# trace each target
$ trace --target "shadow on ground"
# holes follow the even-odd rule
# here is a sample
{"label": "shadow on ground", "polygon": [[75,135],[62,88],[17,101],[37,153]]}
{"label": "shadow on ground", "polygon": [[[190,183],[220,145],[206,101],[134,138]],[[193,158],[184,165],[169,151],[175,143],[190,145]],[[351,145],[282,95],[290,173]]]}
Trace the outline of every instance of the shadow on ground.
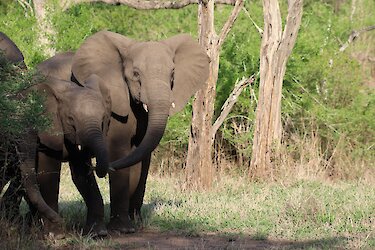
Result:
{"label": "shadow on ground", "polygon": [[[124,235],[120,235],[114,232],[109,235],[106,239],[107,243],[103,247],[99,241],[97,247],[101,249],[328,249],[345,247],[347,240],[345,237],[326,238],[306,241],[297,241],[277,240],[269,239],[267,235],[255,233],[252,235],[248,235],[232,233],[229,235],[218,233],[203,233],[200,231],[199,222],[186,220],[176,219],[164,221],[159,218],[158,223],[164,224],[168,225],[168,231],[161,231],[158,229],[153,229],[153,225],[146,222],[146,227],[133,234]],[[69,221],[67,226],[76,230],[83,226],[86,211],[84,203],[76,201],[74,202],[64,202],[60,204],[63,216]],[[170,201],[154,201],[144,205],[143,214],[145,221],[150,221],[158,204],[172,202]],[[66,249],[75,248],[74,243],[64,245],[61,249]],[[109,205],[107,204],[105,208],[107,216],[109,213]]]}

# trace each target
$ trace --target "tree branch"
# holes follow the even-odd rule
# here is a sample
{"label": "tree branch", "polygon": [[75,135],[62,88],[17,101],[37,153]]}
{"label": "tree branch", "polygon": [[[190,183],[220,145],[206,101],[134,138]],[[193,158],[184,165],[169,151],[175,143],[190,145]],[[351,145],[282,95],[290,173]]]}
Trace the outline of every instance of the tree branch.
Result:
{"label": "tree branch", "polygon": [[341,46],[339,50],[341,52],[343,52],[349,45],[351,43],[362,33],[373,30],[375,29],[375,25],[371,26],[369,26],[361,29],[357,31],[355,30],[352,31],[346,43]]}
{"label": "tree branch", "polygon": [[294,46],[300,26],[302,17],[302,4],[303,6],[302,0],[295,0],[293,1],[289,0],[288,3],[288,15],[287,15],[285,28],[283,34],[282,40],[285,47],[286,57],[287,58],[288,58]]}
{"label": "tree branch", "polygon": [[[237,18],[240,11],[244,4],[244,1],[242,0],[237,0],[229,18],[227,20],[223,27],[219,36],[218,43],[219,50],[222,45],[225,39],[232,27],[234,23]],[[218,3],[216,0],[215,3]]]}
{"label": "tree branch", "polygon": [[[61,2],[61,7],[65,10],[69,9],[72,6],[76,4],[83,3],[100,2],[115,5],[119,5],[123,4],[133,8],[142,10],[163,9],[179,9],[187,6],[191,4],[198,4],[199,0],[189,0],[169,1],[151,0],[147,1],[135,0],[66,0]],[[236,0],[216,0],[215,3],[220,4],[235,5]]]}
{"label": "tree branch", "polygon": [[33,9],[31,5],[28,1],[24,0],[17,0],[17,1],[25,11],[25,16],[27,16],[27,12],[30,11],[32,16],[34,15],[34,13]]}
{"label": "tree branch", "polygon": [[261,29],[255,22],[250,15],[250,14],[244,6],[243,9],[245,13],[249,18],[257,30],[260,35],[261,37],[263,33],[263,29]]}
{"label": "tree branch", "polygon": [[221,109],[221,112],[219,116],[214,123],[212,127],[212,131],[211,138],[215,137],[217,131],[220,127],[230,112],[234,105],[237,101],[239,96],[244,88],[249,85],[253,83],[255,79],[255,75],[253,75],[248,78],[244,78],[240,81],[236,83],[234,88],[233,90],[223,105]]}

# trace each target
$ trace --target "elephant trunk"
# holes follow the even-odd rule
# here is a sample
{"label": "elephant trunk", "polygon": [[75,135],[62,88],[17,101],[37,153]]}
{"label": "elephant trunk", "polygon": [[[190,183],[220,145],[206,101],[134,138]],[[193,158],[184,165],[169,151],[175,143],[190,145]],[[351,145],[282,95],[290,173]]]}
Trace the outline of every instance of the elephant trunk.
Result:
{"label": "elephant trunk", "polygon": [[82,137],[82,142],[85,147],[89,148],[91,152],[95,155],[96,159],[96,173],[99,178],[105,177],[108,171],[109,165],[109,158],[107,146],[104,137],[103,132],[100,128],[97,122],[87,125],[84,134]]}
{"label": "elephant trunk", "polygon": [[31,133],[25,136],[25,141],[19,144],[20,158],[21,163],[20,166],[23,184],[25,188],[28,197],[31,204],[34,205],[37,210],[42,216],[46,218],[50,221],[54,223],[62,223],[62,219],[57,212],[52,209],[45,201],[41,195],[37,180],[37,175],[35,167],[36,163],[35,161],[36,153],[36,134]]}
{"label": "elephant trunk", "polygon": [[139,146],[127,156],[111,163],[109,168],[115,170],[129,167],[143,160],[144,157],[152,152],[158,145],[164,133],[166,126],[169,114],[170,106],[171,105],[169,96],[165,98],[154,101],[150,100],[148,116],[148,123],[146,132],[144,137]]}

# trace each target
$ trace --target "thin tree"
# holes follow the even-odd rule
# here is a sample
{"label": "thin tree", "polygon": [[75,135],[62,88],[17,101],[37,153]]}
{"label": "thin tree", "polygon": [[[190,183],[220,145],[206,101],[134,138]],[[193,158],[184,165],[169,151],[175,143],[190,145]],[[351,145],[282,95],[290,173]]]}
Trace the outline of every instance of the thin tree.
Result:
{"label": "thin tree", "polygon": [[260,179],[271,177],[272,179],[273,171],[272,159],[276,156],[275,152],[280,144],[282,135],[281,112],[281,107],[282,85],[286,69],[286,63],[295,43],[301,22],[302,12],[302,0],[288,0],[288,12],[285,26],[283,30],[279,4],[277,0],[263,0],[264,30],[262,38],[260,53],[260,79],[259,98],[256,113],[256,118],[250,170],[249,174],[251,178]]}
{"label": "thin tree", "polygon": [[223,43],[239,13],[243,5],[243,0],[237,0],[231,14],[224,25],[218,36],[214,27],[214,0],[209,0],[199,2],[198,14],[199,42],[205,48],[211,60],[210,65],[210,73],[205,87],[196,93],[193,105],[193,113],[190,137],[189,141],[186,170],[187,168],[187,181],[190,186],[197,188],[207,189],[211,187],[213,179],[212,151],[215,134],[217,130],[213,130],[213,123],[214,105],[216,94],[216,83],[218,78],[219,58],[220,50]]}

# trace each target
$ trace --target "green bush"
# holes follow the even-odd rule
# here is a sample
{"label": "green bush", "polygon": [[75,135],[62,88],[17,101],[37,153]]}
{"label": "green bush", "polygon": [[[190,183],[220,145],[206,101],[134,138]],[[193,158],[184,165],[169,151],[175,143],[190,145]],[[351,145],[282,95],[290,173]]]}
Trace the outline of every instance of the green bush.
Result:
{"label": "green bush", "polygon": [[44,129],[48,124],[48,118],[43,115],[44,109],[43,104],[43,97],[34,93],[28,93],[30,92],[25,90],[37,82],[33,72],[29,72],[11,64],[0,53],[0,132],[2,139],[0,148],[9,141],[13,141],[29,129]]}

